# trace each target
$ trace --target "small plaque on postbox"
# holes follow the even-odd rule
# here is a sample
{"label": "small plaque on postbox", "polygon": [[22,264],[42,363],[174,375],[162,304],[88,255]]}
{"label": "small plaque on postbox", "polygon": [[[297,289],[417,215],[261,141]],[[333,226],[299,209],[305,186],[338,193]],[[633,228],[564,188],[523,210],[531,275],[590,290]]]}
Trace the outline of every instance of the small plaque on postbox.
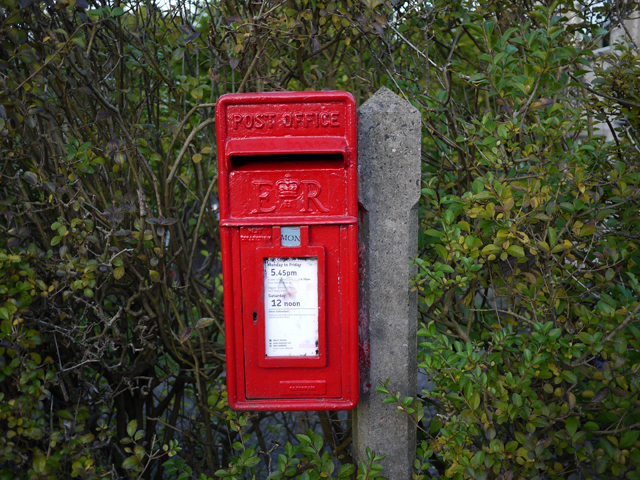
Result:
{"label": "small plaque on postbox", "polygon": [[268,94],[234,94],[221,97],[216,106],[216,120],[219,172],[220,217],[224,291],[228,397],[231,408],[241,410],[336,410],[354,408],[359,394],[357,300],[357,207],[356,116],[354,98],[346,92],[281,92]]}

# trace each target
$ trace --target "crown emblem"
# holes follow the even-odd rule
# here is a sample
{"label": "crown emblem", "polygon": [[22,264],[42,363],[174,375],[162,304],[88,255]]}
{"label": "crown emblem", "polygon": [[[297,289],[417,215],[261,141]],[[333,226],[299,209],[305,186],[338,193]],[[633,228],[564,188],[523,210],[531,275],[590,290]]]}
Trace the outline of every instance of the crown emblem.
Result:
{"label": "crown emblem", "polygon": [[276,182],[277,192],[278,197],[283,198],[295,198],[298,196],[298,192],[300,184],[300,182],[296,180],[292,180],[290,174],[286,174],[284,179],[280,180]]}

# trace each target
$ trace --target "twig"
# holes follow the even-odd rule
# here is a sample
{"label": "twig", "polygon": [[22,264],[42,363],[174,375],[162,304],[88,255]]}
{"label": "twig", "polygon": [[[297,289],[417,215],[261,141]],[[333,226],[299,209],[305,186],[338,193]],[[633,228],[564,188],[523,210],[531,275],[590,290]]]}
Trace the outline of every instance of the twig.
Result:
{"label": "twig", "polygon": [[264,48],[257,52],[244,77],[241,82],[240,86],[238,88],[237,93],[242,93],[243,89],[259,59],[262,55]]}
{"label": "twig", "polygon": [[627,427],[619,428],[612,430],[602,430],[590,431],[590,433],[597,434],[601,434],[608,435],[621,433],[629,430],[636,429],[640,427],[640,423],[636,423]]}
{"label": "twig", "polygon": [[197,223],[195,229],[189,261],[186,278],[188,282],[189,280],[194,260],[195,250],[197,245],[198,235],[199,230],[205,210],[208,204],[208,200],[210,196],[218,177],[217,178],[217,174],[212,180],[204,197],[201,201],[201,206]]}
{"label": "twig", "polygon": [[632,312],[628,314],[624,321],[613,330],[607,336],[603,341],[603,343],[611,342],[616,335],[627,326],[630,322],[636,318],[636,314],[640,311],[640,305],[639,303]]}
{"label": "twig", "polygon": [[582,85],[585,89],[594,94],[611,100],[628,107],[640,109],[640,104],[617,98],[594,90],[582,82],[570,73],[569,75],[571,78]]}
{"label": "twig", "polygon": [[[172,180],[176,173],[182,159],[188,147],[198,133],[203,129],[209,125],[215,122],[215,118],[209,118],[199,125],[194,128],[185,141],[185,142],[177,157],[172,169],[167,177],[166,182],[168,185]],[[165,194],[165,198],[167,200],[171,190],[167,188]]]}

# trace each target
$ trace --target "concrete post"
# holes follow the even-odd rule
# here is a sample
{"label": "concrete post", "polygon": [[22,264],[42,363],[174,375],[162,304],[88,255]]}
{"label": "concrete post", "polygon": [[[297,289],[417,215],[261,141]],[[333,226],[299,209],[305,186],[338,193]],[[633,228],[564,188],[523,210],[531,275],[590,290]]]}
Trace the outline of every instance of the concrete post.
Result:
{"label": "concrete post", "polygon": [[418,253],[418,221],[417,208],[420,194],[421,164],[421,118],[418,110],[386,88],[382,88],[358,110],[359,199],[363,210],[359,234],[361,271],[359,317],[360,325],[361,397],[354,415],[354,447],[357,460],[366,462],[366,447],[388,456],[382,463],[384,470],[382,474],[390,480],[410,480],[412,476],[416,445],[416,428],[407,416],[397,412],[396,405],[383,405],[383,397],[374,390],[380,381],[390,380],[388,389],[401,392],[402,396],[415,396],[417,389],[417,294],[410,292],[410,278],[417,270],[406,263]]}

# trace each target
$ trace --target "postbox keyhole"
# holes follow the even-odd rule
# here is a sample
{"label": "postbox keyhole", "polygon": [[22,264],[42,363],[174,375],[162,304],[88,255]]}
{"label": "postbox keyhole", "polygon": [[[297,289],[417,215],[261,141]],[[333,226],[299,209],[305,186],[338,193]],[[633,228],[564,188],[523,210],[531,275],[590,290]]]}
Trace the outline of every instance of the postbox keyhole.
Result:
{"label": "postbox keyhole", "polygon": [[253,323],[255,324],[257,321],[257,312],[255,309],[252,314]]}

